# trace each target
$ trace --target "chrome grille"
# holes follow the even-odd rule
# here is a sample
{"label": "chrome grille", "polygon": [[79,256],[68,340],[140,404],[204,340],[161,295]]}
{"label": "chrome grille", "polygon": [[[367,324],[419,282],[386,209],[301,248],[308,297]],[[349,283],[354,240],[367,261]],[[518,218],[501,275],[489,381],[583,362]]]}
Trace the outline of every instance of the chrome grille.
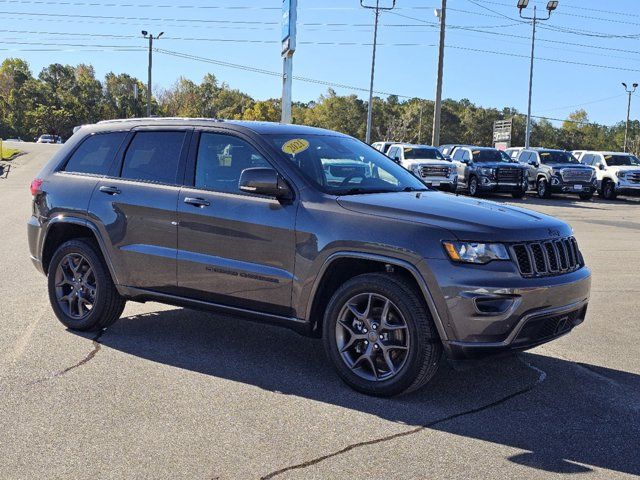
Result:
{"label": "chrome grille", "polygon": [[445,166],[422,166],[420,170],[421,177],[447,177],[449,174],[449,167]]}
{"label": "chrome grille", "polygon": [[510,167],[498,167],[496,173],[497,182],[519,183],[522,181],[523,169]]}
{"label": "chrome grille", "polygon": [[626,178],[631,182],[636,183],[640,183],[640,171],[635,171],[627,173]]}
{"label": "chrome grille", "polygon": [[564,182],[588,182],[591,180],[593,171],[590,169],[584,169],[566,168],[561,170],[561,175]]}
{"label": "chrome grille", "polygon": [[512,256],[518,266],[521,275],[526,277],[549,276],[572,272],[584,266],[584,261],[574,237],[567,237],[565,238],[536,242],[517,243],[511,246]]}

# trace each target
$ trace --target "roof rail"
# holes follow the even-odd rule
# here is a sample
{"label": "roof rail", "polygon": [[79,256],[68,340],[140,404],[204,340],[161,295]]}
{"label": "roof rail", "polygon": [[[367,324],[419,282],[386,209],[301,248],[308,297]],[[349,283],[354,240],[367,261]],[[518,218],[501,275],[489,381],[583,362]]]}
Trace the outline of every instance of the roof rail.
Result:
{"label": "roof rail", "polygon": [[169,120],[174,121],[186,121],[184,122],[201,121],[222,122],[225,120],[213,118],[197,117],[162,117],[154,116],[152,117],[129,118],[125,119],[116,119],[104,120],[97,122],[98,124],[121,123],[133,122],[150,121],[165,121]]}

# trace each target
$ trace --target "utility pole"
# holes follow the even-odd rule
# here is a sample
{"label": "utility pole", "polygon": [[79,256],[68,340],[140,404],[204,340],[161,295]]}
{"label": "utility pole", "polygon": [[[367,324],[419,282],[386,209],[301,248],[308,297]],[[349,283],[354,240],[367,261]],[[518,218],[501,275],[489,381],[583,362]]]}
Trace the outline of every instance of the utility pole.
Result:
{"label": "utility pole", "polygon": [[282,79],[283,83],[281,106],[281,123],[292,123],[292,96],[293,64],[293,55],[296,48],[297,26],[296,28],[297,16],[297,0],[283,0],[282,11],[282,46],[283,68],[283,75]]}
{"label": "utility pole", "polygon": [[148,56],[148,72],[147,95],[147,117],[151,117],[151,102],[152,76],[152,61],[153,43],[154,37],[157,41],[165,32],[161,32],[155,37],[144,30],[141,32],[144,38],[148,39],[149,43]]}
{"label": "utility pole", "polygon": [[532,37],[529,80],[528,102],[525,139],[525,148],[529,148],[530,144],[531,128],[531,114],[532,94],[533,78],[534,58],[535,40],[536,26],[538,21],[545,21],[549,19],[552,12],[558,7],[558,1],[552,0],[547,3],[546,9],[548,13],[546,18],[541,18],[537,16],[537,6],[534,5],[534,13],[533,17],[527,17],[522,15],[522,10],[528,7],[529,0],[518,0],[517,6],[521,18],[532,21]]}
{"label": "utility pole", "polygon": [[624,145],[624,152],[627,152],[628,144],[628,135],[630,116],[631,97],[638,87],[638,83],[633,84],[631,89],[628,88],[626,83],[622,82],[624,88],[628,95],[628,104],[626,122],[625,132]]}
{"label": "utility pole", "polygon": [[361,7],[368,9],[374,9],[375,12],[373,45],[370,84],[366,131],[366,143],[371,144],[372,121],[373,115],[373,92],[375,69],[378,23],[381,10],[382,11],[388,11],[395,8],[396,0],[393,0],[392,6],[388,7],[380,7],[380,0],[376,0],[376,7],[365,5],[364,0],[360,0]]}
{"label": "utility pole", "polygon": [[445,35],[446,25],[446,6],[447,0],[442,0],[441,9],[436,9],[435,14],[440,20],[439,52],[437,70],[436,95],[434,106],[434,116],[433,120],[432,145],[435,146],[439,146],[440,140],[441,107],[442,99],[443,64],[444,60]]}

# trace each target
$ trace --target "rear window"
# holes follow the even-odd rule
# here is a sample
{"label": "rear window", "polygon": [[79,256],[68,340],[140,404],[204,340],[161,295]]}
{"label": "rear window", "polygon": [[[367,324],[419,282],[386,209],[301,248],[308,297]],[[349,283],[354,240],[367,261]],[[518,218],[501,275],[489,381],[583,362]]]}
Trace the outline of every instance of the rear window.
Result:
{"label": "rear window", "polygon": [[177,171],[185,132],[157,131],[155,132],[141,132],[137,133],[128,148],[124,161],[121,176],[130,179],[172,184],[176,182]]}
{"label": "rear window", "polygon": [[112,133],[97,134],[87,137],[73,154],[65,166],[64,170],[68,172],[103,175],[107,174],[119,147],[126,136],[126,132],[116,132]]}

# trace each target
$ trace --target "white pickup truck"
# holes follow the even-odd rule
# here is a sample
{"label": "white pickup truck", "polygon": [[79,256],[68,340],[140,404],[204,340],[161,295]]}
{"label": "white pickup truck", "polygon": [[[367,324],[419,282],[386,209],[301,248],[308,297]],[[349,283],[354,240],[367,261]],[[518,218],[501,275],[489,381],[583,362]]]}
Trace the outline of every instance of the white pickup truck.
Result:
{"label": "white pickup truck", "polygon": [[611,200],[615,199],[618,195],[640,196],[640,160],[632,154],[620,152],[592,151],[586,151],[581,153],[579,160],[581,163],[595,167],[596,171],[598,188],[599,195],[606,199]]}
{"label": "white pickup truck", "polygon": [[413,173],[418,177],[426,184],[435,188],[452,192],[456,192],[458,179],[458,166],[453,161],[445,159],[441,152],[435,147],[425,145],[403,144],[393,144],[388,150],[387,155],[394,161]]}

